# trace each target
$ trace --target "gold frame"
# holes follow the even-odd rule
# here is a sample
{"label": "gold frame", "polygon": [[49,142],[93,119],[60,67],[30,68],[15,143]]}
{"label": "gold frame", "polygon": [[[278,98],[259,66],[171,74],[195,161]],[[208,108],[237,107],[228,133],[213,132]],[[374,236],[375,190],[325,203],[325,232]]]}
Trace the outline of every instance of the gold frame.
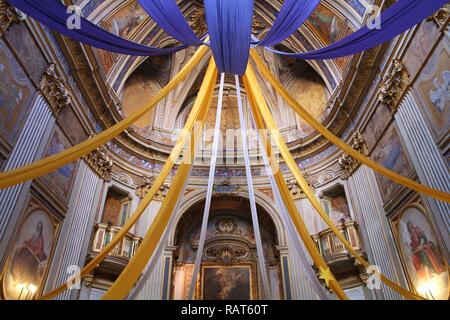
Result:
{"label": "gold frame", "polygon": [[409,286],[415,293],[420,295],[415,286],[412,280],[408,270],[404,252],[401,244],[401,240],[399,230],[400,221],[401,221],[405,213],[408,209],[415,208],[422,214],[427,222],[431,228],[435,236],[438,243],[438,248],[439,252],[443,258],[444,262],[449,273],[449,293],[450,291],[450,273],[449,266],[447,262],[446,257],[441,248],[441,240],[431,219],[428,214],[426,210],[419,202],[413,202],[408,204],[398,211],[399,212],[390,219],[390,223],[393,233],[397,250],[399,252],[399,256],[401,263],[402,268],[406,277],[407,282]]}
{"label": "gold frame", "polygon": [[53,234],[51,250],[48,255],[48,262],[46,265],[44,273],[40,284],[35,294],[33,299],[37,299],[41,296],[44,289],[51,266],[56,248],[60,230],[61,223],[49,209],[34,195],[30,195],[23,211],[22,217],[16,227],[7,251],[7,258],[0,273],[0,297],[6,301],[6,297],[3,289],[5,273],[10,264],[12,256],[11,255],[19,233],[25,222],[31,215],[38,211],[44,212],[48,217],[53,227]]}
{"label": "gold frame", "polygon": [[249,280],[250,300],[255,300],[258,296],[258,278],[254,263],[248,262],[250,263],[241,263],[229,265],[226,265],[214,263],[206,263],[202,264],[201,269],[201,275],[200,280],[197,285],[197,295],[199,299],[204,300],[204,281],[205,269],[222,268],[245,268],[249,270]]}

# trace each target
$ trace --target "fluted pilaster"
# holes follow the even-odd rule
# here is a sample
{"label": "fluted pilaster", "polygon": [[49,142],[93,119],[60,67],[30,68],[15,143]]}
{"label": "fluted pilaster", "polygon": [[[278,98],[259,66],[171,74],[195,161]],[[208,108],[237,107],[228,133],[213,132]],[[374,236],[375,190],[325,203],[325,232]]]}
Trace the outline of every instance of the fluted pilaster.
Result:
{"label": "fluted pilaster", "polygon": [[[402,136],[406,143],[407,150],[411,156],[414,167],[421,182],[429,186],[446,192],[450,192],[450,171],[437,145],[434,141],[433,136],[412,93],[408,92],[399,107],[395,117]],[[423,198],[429,205],[433,212],[434,219],[444,239],[448,253],[450,250],[450,237],[449,233],[450,227],[450,204],[427,197]]]}

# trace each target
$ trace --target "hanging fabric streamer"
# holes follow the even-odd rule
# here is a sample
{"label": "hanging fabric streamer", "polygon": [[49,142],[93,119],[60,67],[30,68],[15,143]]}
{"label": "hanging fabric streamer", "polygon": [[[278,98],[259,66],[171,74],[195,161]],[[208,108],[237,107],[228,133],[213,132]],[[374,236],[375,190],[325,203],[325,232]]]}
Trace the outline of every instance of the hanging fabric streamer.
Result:
{"label": "hanging fabric streamer", "polygon": [[204,0],[205,12],[211,47],[219,72],[242,75],[245,71],[249,55],[252,25],[253,10],[254,0]]}
{"label": "hanging fabric streamer", "polygon": [[[185,193],[188,180],[186,180],[183,187],[175,207],[171,216],[168,224],[159,243],[158,243],[156,251],[153,254],[142,277],[140,278],[138,283],[135,288],[134,287],[126,300],[135,300],[141,292],[143,288],[148,281],[157,264],[158,263],[167,242],[169,235],[171,231],[175,227],[176,215],[182,202]],[[189,172],[187,176],[191,176],[192,170],[192,165]]]}
{"label": "hanging fabric streamer", "polygon": [[336,136],[318,121],[304,108],[296,101],[273,75],[258,55],[254,49],[251,49],[251,56],[262,75],[269,81],[274,88],[294,110],[303,119],[327,139],[339,148],[357,160],[371,168],[378,173],[400,184],[416,191],[445,202],[450,203],[450,194],[423,185],[396,173],[378,164],[369,158],[358,152]]}
{"label": "hanging fabric streamer", "polygon": [[194,55],[178,74],[159,92],[153,97],[150,100],[145,106],[129,115],[128,117],[91,138],[81,143],[59,153],[34,162],[28,165],[4,172],[0,172],[0,189],[24,182],[31,179],[47,174],[76,160],[92,151],[114,138],[139,119],[166,97],[168,93],[176,87],[202,60],[209,49],[205,46],[201,46]]}
{"label": "hanging fabric streamer", "polygon": [[224,88],[225,74],[221,73],[219,92],[216,114],[216,121],[214,130],[212,151],[210,163],[210,167],[208,180],[207,191],[201,227],[199,242],[196,255],[193,272],[188,294],[188,300],[192,300],[194,294],[202,257],[205,243],[209,215],[212,196],[218,150],[221,134],[220,130],[223,104],[223,92]]}
{"label": "hanging fabric streamer", "polygon": [[[281,193],[283,201],[286,205],[292,220],[304,244],[317,268],[322,271],[329,270],[327,265],[311,237],[301,216],[281,173],[279,169],[275,170],[272,169],[274,174],[274,178]],[[249,99],[251,109],[255,119],[258,128],[265,129],[259,108],[261,103],[265,105],[265,101],[262,95],[261,89],[256,81],[256,77],[252,71],[250,63],[243,78]],[[339,299],[343,300],[347,300],[348,298],[338,282],[332,275],[330,275],[331,279],[329,282],[330,287]],[[261,133],[267,136],[267,133],[259,132],[261,138],[266,144],[265,150],[267,150],[269,160],[272,156],[272,148],[269,141],[265,141],[261,135]],[[271,131],[270,132],[275,140],[280,139],[281,137],[279,132]],[[278,166],[275,162],[274,164],[278,169]]]}
{"label": "hanging fabric streamer", "polygon": [[[290,242],[294,247],[299,257],[300,262],[306,274],[307,279],[314,289],[318,297],[323,300],[328,300],[330,299],[328,291],[323,287],[309,263],[309,259],[307,258],[304,245],[301,243],[298,235],[294,229],[292,220],[289,216],[286,206],[283,200],[279,189],[274,178],[275,173],[280,169],[276,161],[269,162],[267,151],[267,147],[263,142],[260,135],[264,133],[257,134],[257,139],[261,149],[261,153],[266,171],[276,200],[276,204],[280,211],[280,217],[285,228]],[[255,128],[262,129],[262,125],[260,126],[255,122],[255,117],[250,109],[250,115]],[[272,168],[271,163],[276,167]]]}
{"label": "hanging fabric streamer", "polygon": [[147,13],[158,25],[161,28],[167,33],[182,43],[197,46],[204,44],[196,35],[186,21],[175,0],[139,0],[139,3]]}
{"label": "hanging fabric streamer", "polygon": [[265,37],[265,38],[260,41],[252,42],[253,44],[261,46],[272,46],[282,42],[300,28],[320,3],[320,0],[285,0],[282,7],[271,28]]}
{"label": "hanging fabric streamer", "polygon": [[[96,268],[98,264],[104,260],[104,259],[126,235],[127,233],[138,220],[152,200],[168,176],[180,155],[186,142],[187,142],[196,122],[200,119],[203,124],[205,115],[203,110],[209,102],[203,95],[199,95],[194,104],[183,130],[166,162],[152,186],[140,203],[138,207],[118,233],[113,237],[105,248],[91,261],[81,270],[80,277],[84,276]],[[43,299],[50,299],[67,289],[67,284],[64,284],[40,298]]]}
{"label": "hanging fabric streamer", "polygon": [[[369,265],[353,248],[344,237],[340,231],[336,227],[331,219],[325,211],[309,186],[286,145],[275,122],[267,105],[257,82],[256,77],[250,64],[247,69],[245,77],[249,84],[248,90],[253,94],[252,98],[255,103],[257,108],[253,109],[254,113],[262,117],[268,128],[270,133],[275,137],[274,140],[282,156],[297,182],[314,208],[344,246],[366,269]],[[381,274],[377,273],[380,277],[381,280],[394,290],[398,292],[406,298],[418,300],[423,300],[423,298],[401,287],[385,277]],[[284,179],[282,184],[286,185]],[[256,93],[252,90],[257,90],[257,93]],[[288,199],[284,199],[286,203]]]}
{"label": "hanging fabric streamer", "polygon": [[[118,278],[112,285],[102,298],[102,300],[121,300],[125,298],[140,276],[158,244],[163,233],[166,228],[174,209],[185,181],[188,177],[193,158],[187,163],[183,162],[179,167],[176,175],[167,196],[164,200],[162,205],[134,256],[129,262]],[[197,97],[198,104],[201,106],[201,110],[202,119],[201,123],[203,128],[211,103],[217,77],[217,69],[212,58],[208,67],[201,87]],[[190,155],[193,157],[194,151],[192,150]],[[194,139],[195,143],[201,139]]]}
{"label": "hanging fabric streamer", "polygon": [[79,27],[68,28],[67,24],[76,12],[68,12],[67,7],[57,0],[6,0],[13,6],[47,26],[51,29],[67,36],[75,40],[94,47],[118,53],[136,56],[156,56],[169,54],[184,49],[187,45],[170,48],[159,48],[147,46],[132,42],[117,36],[107,31],[92,23],[83,17],[79,17],[80,23]]}
{"label": "hanging fabric streamer", "polygon": [[248,187],[249,197],[253,227],[257,251],[259,269],[261,274],[265,296],[270,300],[272,297],[268,279],[264,254],[262,243],[261,236],[254,192],[251,170],[249,155],[249,150],[247,141],[248,133],[247,127],[244,116],[242,104],[242,98],[239,80],[239,76],[235,75],[235,79],[237,99],[239,116],[241,128],[241,135],[243,152],[245,165],[247,185]]}
{"label": "hanging fabric streamer", "polygon": [[270,51],[293,58],[309,60],[316,59],[333,59],[358,53],[367,50],[392,39],[398,35],[419,23],[431,15],[449,1],[447,0],[399,0],[380,15],[381,23],[381,29],[371,28],[366,26],[360,29],[349,36],[326,47],[316,50],[304,53],[289,53],[269,48]]}

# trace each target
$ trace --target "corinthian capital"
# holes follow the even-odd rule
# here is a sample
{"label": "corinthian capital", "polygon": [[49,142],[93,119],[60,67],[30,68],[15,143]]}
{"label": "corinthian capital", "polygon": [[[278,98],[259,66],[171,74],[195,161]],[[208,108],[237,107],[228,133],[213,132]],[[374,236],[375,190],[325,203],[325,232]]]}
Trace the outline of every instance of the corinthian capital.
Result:
{"label": "corinthian capital", "polygon": [[389,73],[383,80],[380,85],[378,97],[379,97],[379,101],[386,105],[390,108],[392,112],[396,111],[409,85],[409,78],[410,74],[406,69],[403,63],[398,59],[393,59],[393,65]]}
{"label": "corinthian capital", "polygon": [[41,79],[40,88],[42,93],[49,103],[51,108],[55,115],[58,115],[62,108],[66,107],[71,103],[71,99],[69,91],[60,77],[57,72],[56,66],[53,62],[43,74]]}

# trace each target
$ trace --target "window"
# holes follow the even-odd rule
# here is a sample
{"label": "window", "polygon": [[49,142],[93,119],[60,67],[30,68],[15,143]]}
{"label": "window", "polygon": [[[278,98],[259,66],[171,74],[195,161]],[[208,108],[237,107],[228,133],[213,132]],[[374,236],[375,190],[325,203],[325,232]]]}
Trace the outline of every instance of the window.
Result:
{"label": "window", "polygon": [[123,202],[121,206],[119,220],[119,226],[122,227],[124,226],[128,218],[129,213],[130,201],[125,201],[127,202]]}
{"label": "window", "polygon": [[331,201],[328,199],[324,198],[323,200],[322,198],[322,202],[323,208],[324,208],[326,213],[327,213],[327,215],[331,217],[332,215],[333,210],[332,208]]}

